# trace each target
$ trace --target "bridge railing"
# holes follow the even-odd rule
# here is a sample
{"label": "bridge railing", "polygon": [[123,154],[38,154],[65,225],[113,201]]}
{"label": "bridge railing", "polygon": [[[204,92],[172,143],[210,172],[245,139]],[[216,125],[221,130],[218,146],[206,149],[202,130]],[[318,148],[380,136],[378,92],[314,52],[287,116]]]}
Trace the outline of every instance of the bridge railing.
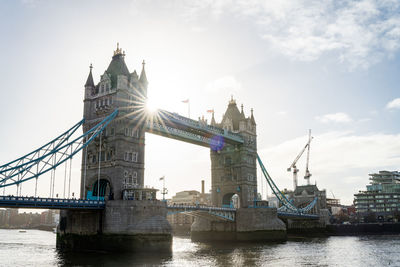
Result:
{"label": "bridge railing", "polygon": [[16,207],[27,208],[31,207],[42,208],[104,208],[105,204],[105,200],[99,200],[77,199],[70,199],[48,198],[32,197],[10,196],[0,196],[0,206],[9,207]]}
{"label": "bridge railing", "polygon": [[185,125],[186,126],[199,130],[217,135],[223,136],[230,139],[240,143],[243,143],[243,139],[241,135],[232,132],[224,129],[196,121],[189,118],[184,117],[175,113],[173,113],[163,110],[159,110],[159,114],[162,120],[163,116],[164,117],[173,122]]}
{"label": "bridge railing", "polygon": [[210,211],[208,210],[217,211],[234,212],[237,210],[234,208],[230,208],[218,207],[199,205],[183,205],[175,204],[173,205],[167,205],[167,208],[170,209],[188,209],[197,210],[201,210]]}

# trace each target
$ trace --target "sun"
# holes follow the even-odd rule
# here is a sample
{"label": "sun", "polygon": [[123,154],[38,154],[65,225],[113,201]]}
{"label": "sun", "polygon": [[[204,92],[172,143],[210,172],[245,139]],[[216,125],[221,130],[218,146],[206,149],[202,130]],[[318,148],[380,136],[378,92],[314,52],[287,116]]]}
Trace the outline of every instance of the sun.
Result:
{"label": "sun", "polygon": [[153,101],[155,100],[151,98],[147,98],[145,105],[146,112],[147,111],[151,113],[154,113],[158,108],[156,101]]}

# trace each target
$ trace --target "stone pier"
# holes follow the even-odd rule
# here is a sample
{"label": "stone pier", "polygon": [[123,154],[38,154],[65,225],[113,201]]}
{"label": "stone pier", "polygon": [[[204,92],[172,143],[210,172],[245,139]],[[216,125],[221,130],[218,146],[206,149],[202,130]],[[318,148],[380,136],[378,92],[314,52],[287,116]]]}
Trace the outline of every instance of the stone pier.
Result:
{"label": "stone pier", "polygon": [[166,219],[167,212],[165,203],[155,200],[144,201],[126,200],[114,200],[112,201],[107,201],[105,210],[101,211],[91,211],[67,210],[61,211],[60,218],[60,223],[57,230],[57,247],[64,250],[80,251],[81,250],[97,250],[127,252],[152,251],[163,252],[170,252],[172,242],[171,227]]}
{"label": "stone pier", "polygon": [[300,235],[305,235],[310,236],[315,235],[326,234],[327,232],[327,225],[329,225],[329,217],[330,219],[329,211],[326,209],[320,209],[319,212],[319,216],[320,216],[319,220],[309,220],[293,219],[289,219],[285,220],[285,224],[287,225],[287,231],[289,235],[295,235],[293,236]]}
{"label": "stone pier", "polygon": [[286,240],[286,225],[277,216],[277,212],[276,208],[239,208],[236,213],[236,222],[216,221],[212,221],[202,218],[196,218],[191,228],[191,239],[194,241],[226,241],[230,240],[235,241],[279,241]]}

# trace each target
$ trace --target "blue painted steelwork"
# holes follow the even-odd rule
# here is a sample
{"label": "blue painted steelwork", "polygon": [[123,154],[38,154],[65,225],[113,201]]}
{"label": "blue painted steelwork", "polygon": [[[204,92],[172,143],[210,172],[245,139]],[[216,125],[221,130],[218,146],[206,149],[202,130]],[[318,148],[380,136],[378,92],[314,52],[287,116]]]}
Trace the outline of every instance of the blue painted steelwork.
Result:
{"label": "blue painted steelwork", "polygon": [[87,194],[86,199],[89,200],[96,200],[101,199],[99,200],[104,200],[104,197],[93,196],[93,191],[89,191],[91,190],[87,191]]}
{"label": "blue painted steelwork", "polygon": [[202,135],[188,132],[179,129],[175,127],[171,127],[167,125],[154,121],[147,121],[147,131],[153,133],[158,134],[172,138],[182,140],[182,139],[189,142],[195,143],[195,144],[207,147],[211,146],[210,145],[212,140],[210,138],[202,136]]}
{"label": "blue painted steelwork", "polygon": [[4,196],[0,196],[0,207],[25,208],[65,209],[98,209],[100,210],[105,208],[105,200],[93,200],[71,199],[45,198],[26,197]]}
{"label": "blue painted steelwork", "polygon": [[37,149],[19,158],[1,166],[0,167],[0,174],[9,172],[14,171],[32,162],[36,158],[40,157],[41,154],[45,154],[51,151],[55,148],[57,148],[68,140],[75,131],[84,123],[84,119],[83,119],[65,132],[48,143]]}
{"label": "blue painted steelwork", "polygon": [[310,203],[304,208],[299,208],[295,207],[291,201],[281,192],[272,179],[268,173],[259,156],[260,155],[257,155],[257,159],[260,166],[263,174],[269,185],[274,194],[282,205],[283,206],[278,209],[278,211],[289,213],[288,212],[296,214],[304,214],[308,212],[313,208],[317,201],[317,197],[315,197],[313,201]]}
{"label": "blue painted steelwork", "polygon": [[[167,207],[169,215],[179,213],[183,213],[191,216],[200,217],[211,219],[213,219],[217,218],[223,220],[231,221],[235,221],[236,213],[236,209],[234,208],[228,208],[214,207],[195,205],[197,206],[181,205],[168,205]],[[212,215],[210,216],[204,216],[206,215]]]}
{"label": "blue painted steelwork", "polygon": [[20,158],[9,163],[2,165],[0,171],[0,188],[19,184],[34,178],[36,178],[49,171],[56,168],[75,155],[84,148],[97,137],[110,122],[112,120],[117,116],[119,110],[117,109],[88,131],[80,136],[70,141],[72,135],[84,121],[84,119],[66,132],[40,148]]}
{"label": "blue painted steelwork", "polygon": [[198,142],[199,145],[209,146],[214,143],[220,140],[212,137],[218,136],[222,137],[225,142],[233,144],[243,144],[244,141],[241,135],[218,127],[212,126],[202,122],[190,119],[180,115],[163,110],[157,110],[147,121],[147,129],[151,132],[155,130],[159,130],[161,134],[168,134],[172,137],[176,136],[180,138],[186,138],[191,141]]}

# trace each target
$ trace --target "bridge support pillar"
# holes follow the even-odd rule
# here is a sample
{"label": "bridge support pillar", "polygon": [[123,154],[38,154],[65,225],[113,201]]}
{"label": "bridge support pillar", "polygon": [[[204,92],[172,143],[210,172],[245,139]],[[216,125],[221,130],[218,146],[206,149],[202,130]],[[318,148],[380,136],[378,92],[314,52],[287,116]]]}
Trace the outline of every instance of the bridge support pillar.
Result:
{"label": "bridge support pillar", "polygon": [[326,227],[328,223],[329,225],[329,211],[326,209],[320,209],[319,219],[317,220],[311,220],[291,219],[287,219],[287,230],[289,235],[295,235],[293,236],[300,235],[321,235],[327,234],[327,229]]}
{"label": "bridge support pillar", "polygon": [[191,229],[191,239],[194,241],[224,241],[228,240],[245,241],[277,241],[286,240],[286,226],[277,216],[277,210],[274,208],[241,208],[236,211],[236,222],[220,221],[211,221],[208,219],[200,217],[196,217]]}
{"label": "bridge support pillar", "polygon": [[216,220],[213,221],[207,218],[196,217],[191,227],[191,237],[192,241],[206,242],[209,241],[217,241],[236,240],[236,226],[235,222]]}
{"label": "bridge support pillar", "polygon": [[170,252],[172,243],[171,227],[166,219],[167,212],[165,203],[159,201],[153,200],[136,201],[132,200],[114,200],[106,202],[106,207],[104,211],[97,211],[85,212],[77,210],[62,211],[60,215],[60,222],[57,232],[57,247],[64,250],[93,250],[134,252],[141,251],[149,251]]}
{"label": "bridge support pillar", "polygon": [[244,241],[277,241],[286,240],[286,225],[277,216],[277,212],[276,208],[261,207],[259,208],[242,208],[237,210],[236,215],[236,228],[237,232],[236,234],[237,240]]}

